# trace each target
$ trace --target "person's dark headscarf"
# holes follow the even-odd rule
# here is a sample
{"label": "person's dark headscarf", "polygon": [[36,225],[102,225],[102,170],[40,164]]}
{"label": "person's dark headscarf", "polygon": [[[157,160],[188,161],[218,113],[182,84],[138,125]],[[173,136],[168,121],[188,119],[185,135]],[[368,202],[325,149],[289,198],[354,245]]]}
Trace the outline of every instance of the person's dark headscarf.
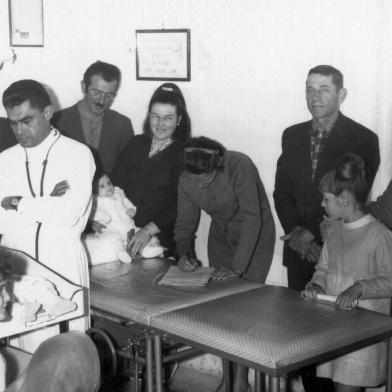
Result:
{"label": "person's dark headscarf", "polygon": [[223,157],[226,151],[225,147],[217,141],[203,136],[195,137],[189,140],[185,145],[185,164],[186,170],[194,174],[200,174],[211,173],[217,170],[223,170]]}

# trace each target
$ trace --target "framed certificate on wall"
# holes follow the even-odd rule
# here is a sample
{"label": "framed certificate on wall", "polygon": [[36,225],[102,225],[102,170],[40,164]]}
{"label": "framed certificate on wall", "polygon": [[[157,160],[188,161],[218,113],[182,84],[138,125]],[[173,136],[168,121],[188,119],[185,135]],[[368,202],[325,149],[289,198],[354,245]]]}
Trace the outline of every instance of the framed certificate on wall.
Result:
{"label": "framed certificate on wall", "polygon": [[165,29],[161,30],[136,30],[136,80],[190,81],[191,77],[190,60],[190,29]]}
{"label": "framed certificate on wall", "polygon": [[43,12],[43,0],[9,0],[9,13],[10,35],[10,45],[16,47],[44,47]]}

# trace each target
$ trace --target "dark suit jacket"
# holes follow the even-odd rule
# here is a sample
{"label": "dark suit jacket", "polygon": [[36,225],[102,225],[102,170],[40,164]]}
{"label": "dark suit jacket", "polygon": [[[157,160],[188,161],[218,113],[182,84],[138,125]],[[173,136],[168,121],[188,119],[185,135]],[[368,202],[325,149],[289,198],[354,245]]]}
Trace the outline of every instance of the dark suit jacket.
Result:
{"label": "dark suit jacket", "polygon": [[184,168],[184,152],[182,143],[175,141],[166,148],[149,159],[151,139],[144,134],[134,136],[123,151],[111,176],[113,183],[124,190],[125,194],[137,208],[134,219],[137,227],[143,227],[150,222],[154,222],[161,231],[158,236],[162,245],[173,252],[175,248],[173,234],[174,226],[177,214],[177,193],[178,181],[180,174]]}
{"label": "dark suit jacket", "polygon": [[[134,134],[134,132],[131,121],[129,118],[113,110],[107,110],[104,115],[100,140],[98,150],[93,152],[95,158],[97,162],[97,166],[101,168],[104,172],[110,174],[114,168],[116,162],[121,152]],[[82,143],[86,144],[77,103],[75,105],[57,112],[53,116],[52,122],[54,126],[67,136]]]}
{"label": "dark suit jacket", "polygon": [[[319,225],[325,212],[321,206],[322,196],[319,190],[319,183],[324,174],[331,169],[338,158],[348,152],[353,152],[361,156],[365,162],[365,167],[368,184],[372,186],[380,161],[378,139],[377,135],[363,126],[340,113],[338,118],[329,136],[326,140],[319,161],[314,182],[311,177],[312,170],[310,154],[311,144],[310,137],[311,121],[298,124],[288,128],[284,132],[282,138],[282,153],[278,160],[275,182],[274,200],[277,213],[285,233],[290,233],[295,226],[303,226],[313,233],[317,242],[321,244]],[[294,259],[295,252],[289,252],[285,251],[283,261],[285,266],[290,267],[291,262],[299,262]]]}
{"label": "dark suit jacket", "polygon": [[7,118],[4,118],[0,117],[0,152],[12,146],[17,144],[17,141],[12,130],[10,126]]}
{"label": "dark suit jacket", "polygon": [[379,220],[391,230],[392,230],[392,181],[390,181],[386,189],[381,196],[378,197],[376,201],[371,202],[368,206],[371,214]]}

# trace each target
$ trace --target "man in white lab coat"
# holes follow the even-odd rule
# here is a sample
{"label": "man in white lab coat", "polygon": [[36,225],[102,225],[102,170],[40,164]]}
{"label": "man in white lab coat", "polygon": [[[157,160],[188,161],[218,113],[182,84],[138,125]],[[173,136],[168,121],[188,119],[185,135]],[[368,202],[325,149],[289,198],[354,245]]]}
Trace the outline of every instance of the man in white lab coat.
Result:
{"label": "man in white lab coat", "polygon": [[[90,150],[84,145],[64,136],[50,125],[53,110],[48,93],[41,84],[33,80],[21,80],[12,84],[4,91],[2,101],[18,144],[0,153],[0,233],[2,237],[1,244],[25,252],[72,282],[88,288],[88,268],[86,255],[80,237],[88,218],[91,206],[91,184],[95,169],[94,161]],[[80,320],[72,325],[73,329],[85,329],[87,320]]]}

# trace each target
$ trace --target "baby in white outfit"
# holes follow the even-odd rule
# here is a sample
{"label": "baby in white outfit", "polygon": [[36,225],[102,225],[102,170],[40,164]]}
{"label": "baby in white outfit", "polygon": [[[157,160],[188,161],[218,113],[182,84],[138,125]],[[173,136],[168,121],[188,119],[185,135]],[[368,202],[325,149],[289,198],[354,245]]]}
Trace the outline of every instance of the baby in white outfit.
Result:
{"label": "baby in white outfit", "polygon": [[108,176],[105,174],[98,179],[98,192],[93,199],[93,207],[91,215],[92,219],[100,223],[105,226],[104,233],[107,234],[118,234],[121,236],[121,240],[126,243],[129,230],[136,228],[133,218],[136,213],[136,208],[132,203],[125,195],[123,190],[113,185]]}
{"label": "baby in white outfit", "polygon": [[[104,229],[100,233],[88,234],[84,240],[89,257],[90,264],[94,265],[112,261],[119,260],[125,263],[130,263],[132,259],[127,250],[128,235],[139,230],[135,225],[133,218],[136,213],[136,208],[129,199],[127,199],[122,189],[114,186],[107,174],[100,176],[96,185],[97,192],[93,197],[93,206],[90,219],[103,225]],[[160,245],[158,238],[153,236],[143,250],[141,255],[146,258],[152,257],[156,257],[162,254],[164,249]]]}

